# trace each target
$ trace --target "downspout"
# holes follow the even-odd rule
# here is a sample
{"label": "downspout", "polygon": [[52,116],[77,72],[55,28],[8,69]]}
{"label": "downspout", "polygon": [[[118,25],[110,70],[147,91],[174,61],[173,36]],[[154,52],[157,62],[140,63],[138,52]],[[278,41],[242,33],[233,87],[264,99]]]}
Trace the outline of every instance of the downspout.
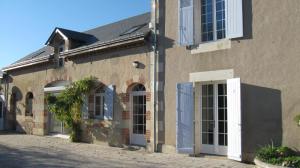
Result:
{"label": "downspout", "polygon": [[157,59],[157,38],[157,16],[158,0],[153,0],[152,2],[152,6],[154,9],[154,17],[153,34],[153,43],[154,61],[154,83],[153,81],[154,85],[154,106],[153,110],[154,112],[154,142],[154,152],[157,152],[157,120],[156,122],[157,118]]}

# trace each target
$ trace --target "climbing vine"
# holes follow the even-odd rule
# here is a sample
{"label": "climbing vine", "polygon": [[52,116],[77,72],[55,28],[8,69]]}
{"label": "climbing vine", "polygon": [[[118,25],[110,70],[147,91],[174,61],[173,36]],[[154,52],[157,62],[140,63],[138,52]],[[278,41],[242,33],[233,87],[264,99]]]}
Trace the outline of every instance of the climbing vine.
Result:
{"label": "climbing vine", "polygon": [[81,137],[81,127],[82,117],[81,113],[82,109],[82,105],[84,104],[84,95],[87,95],[96,84],[96,79],[93,77],[90,77],[74,82],[57,96],[51,94],[47,96],[48,110],[55,114],[55,117],[59,120],[63,122],[67,127],[71,129],[71,133],[70,138],[72,142],[79,142]]}

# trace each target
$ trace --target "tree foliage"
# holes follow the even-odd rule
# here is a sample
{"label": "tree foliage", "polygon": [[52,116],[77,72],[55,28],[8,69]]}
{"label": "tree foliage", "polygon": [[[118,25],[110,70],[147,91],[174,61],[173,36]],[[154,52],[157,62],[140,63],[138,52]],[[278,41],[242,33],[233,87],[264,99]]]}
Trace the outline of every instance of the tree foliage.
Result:
{"label": "tree foliage", "polygon": [[78,81],[74,82],[57,96],[55,96],[51,94],[47,96],[48,110],[55,114],[55,117],[59,120],[65,123],[67,127],[71,128],[71,136],[70,134],[71,141],[76,142],[80,141],[81,129],[81,122],[82,118],[81,116],[82,106],[84,102],[84,98],[91,90],[91,89],[95,87],[96,83],[96,79],[93,77],[89,77]]}

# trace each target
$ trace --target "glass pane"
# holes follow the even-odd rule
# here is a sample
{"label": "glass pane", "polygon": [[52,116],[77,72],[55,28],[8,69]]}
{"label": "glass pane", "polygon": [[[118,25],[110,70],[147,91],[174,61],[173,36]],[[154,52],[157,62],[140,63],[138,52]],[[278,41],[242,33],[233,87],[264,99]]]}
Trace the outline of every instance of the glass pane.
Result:
{"label": "glass pane", "polygon": [[219,141],[219,145],[222,145],[222,147],[225,143],[224,134],[219,134],[219,138],[218,136],[219,140],[217,141]]}
{"label": "glass pane", "polygon": [[202,120],[208,120],[207,109],[203,108],[205,109],[202,109]]}
{"label": "glass pane", "polygon": [[218,84],[218,95],[226,95],[225,90],[225,84]]}
{"label": "glass pane", "polygon": [[202,108],[207,108],[208,106],[207,99],[208,98],[204,97],[202,99]]}
{"label": "glass pane", "polygon": [[101,106],[100,105],[96,105],[95,110],[95,115],[98,116],[99,116],[101,112],[100,111]]}
{"label": "glass pane", "polygon": [[225,126],[223,121],[219,121],[218,124],[219,129],[219,133],[225,133]]}
{"label": "glass pane", "polygon": [[202,85],[202,93],[203,97],[205,95],[207,95],[207,85]]}
{"label": "glass pane", "polygon": [[202,124],[202,132],[208,132],[208,122],[207,121],[203,121]]}
{"label": "glass pane", "polygon": [[208,117],[208,120],[214,120],[214,110],[212,109],[208,109],[207,111],[208,115],[207,113]]}
{"label": "glass pane", "polygon": [[217,39],[221,39],[225,38],[225,1],[223,0],[217,0],[216,3],[216,9],[215,18],[217,22],[216,25],[217,23],[216,29]]}
{"label": "glass pane", "polygon": [[212,0],[202,0],[201,7],[201,23],[202,31],[201,29],[202,37],[202,41],[209,41],[213,39],[213,32],[212,34],[213,28],[213,12]]}
{"label": "glass pane", "polygon": [[214,121],[209,121],[208,124],[209,122],[208,127],[208,132],[214,132]]}
{"label": "glass pane", "polygon": [[208,97],[208,107],[213,108],[214,104],[214,100],[213,96],[209,96],[211,97]]}
{"label": "glass pane", "polygon": [[96,101],[96,105],[98,105],[99,106],[101,101],[100,100],[100,96],[96,96],[96,100],[94,101]]}
{"label": "glass pane", "polygon": [[209,133],[208,136],[208,144],[214,144],[214,138],[213,133]]}
{"label": "glass pane", "polygon": [[224,113],[225,110],[223,109],[218,109],[218,119],[221,120],[225,120]]}
{"label": "glass pane", "polygon": [[202,136],[202,144],[208,144],[208,137],[206,133],[203,133]]}
{"label": "glass pane", "polygon": [[222,96],[218,96],[218,107],[221,108],[225,107],[224,100],[225,102],[224,98],[226,97]]}

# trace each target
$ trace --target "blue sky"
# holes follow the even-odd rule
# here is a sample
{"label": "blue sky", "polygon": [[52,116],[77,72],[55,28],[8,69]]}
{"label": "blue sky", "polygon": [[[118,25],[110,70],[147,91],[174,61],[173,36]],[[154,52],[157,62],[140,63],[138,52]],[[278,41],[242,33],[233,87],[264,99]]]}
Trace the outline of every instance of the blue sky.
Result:
{"label": "blue sky", "polygon": [[34,51],[44,46],[44,44],[55,27],[59,27],[79,31],[83,31],[113,22],[150,11],[150,0],[0,0],[0,69],[8,65]]}

